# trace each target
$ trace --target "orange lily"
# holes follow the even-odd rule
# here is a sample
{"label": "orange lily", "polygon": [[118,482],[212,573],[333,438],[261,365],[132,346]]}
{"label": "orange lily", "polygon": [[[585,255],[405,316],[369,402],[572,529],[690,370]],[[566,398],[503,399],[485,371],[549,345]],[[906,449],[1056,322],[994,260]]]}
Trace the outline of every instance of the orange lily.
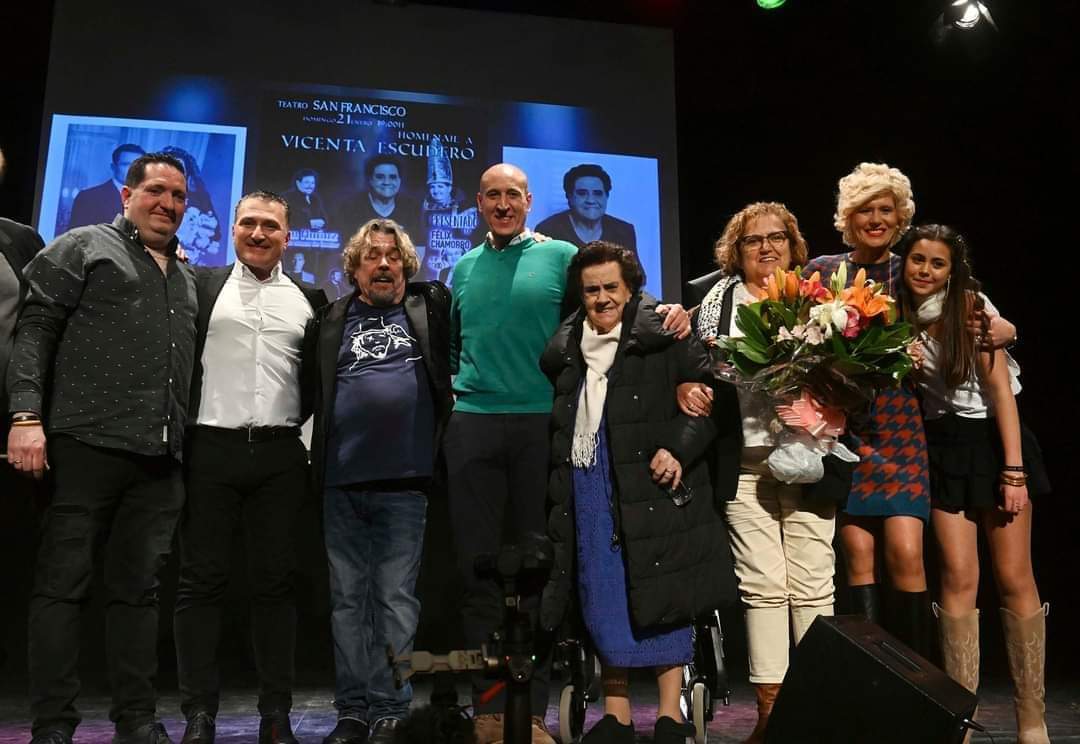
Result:
{"label": "orange lily", "polygon": [[852,285],[843,291],[841,297],[845,303],[857,309],[862,316],[869,319],[877,315],[883,315],[886,323],[890,323],[892,299],[880,291],[880,287],[867,286],[865,269],[860,268]]}
{"label": "orange lily", "polygon": [[799,285],[798,278],[794,271],[785,272],[784,291],[784,298],[789,301],[794,300],[798,297],[799,291]]}
{"label": "orange lily", "polygon": [[[765,284],[768,299],[774,301],[779,301],[780,299],[782,278],[779,274],[767,277]],[[777,269],[778,273],[782,270]]]}

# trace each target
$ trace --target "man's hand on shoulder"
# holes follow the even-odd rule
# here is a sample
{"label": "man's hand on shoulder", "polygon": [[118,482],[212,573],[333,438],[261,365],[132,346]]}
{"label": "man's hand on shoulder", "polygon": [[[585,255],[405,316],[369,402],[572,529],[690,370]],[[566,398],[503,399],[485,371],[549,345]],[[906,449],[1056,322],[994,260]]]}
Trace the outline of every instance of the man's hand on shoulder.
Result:
{"label": "man's hand on shoulder", "polygon": [[681,340],[687,338],[690,334],[691,328],[690,317],[686,310],[679,304],[659,304],[656,308],[656,312],[664,317],[663,325],[663,329],[674,333],[676,339]]}

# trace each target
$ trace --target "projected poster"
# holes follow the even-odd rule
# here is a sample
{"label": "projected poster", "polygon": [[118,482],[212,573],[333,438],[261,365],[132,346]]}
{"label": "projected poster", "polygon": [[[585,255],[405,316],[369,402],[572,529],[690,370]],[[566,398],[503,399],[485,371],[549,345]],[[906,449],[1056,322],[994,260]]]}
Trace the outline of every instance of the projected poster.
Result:
{"label": "projected poster", "polygon": [[347,283],[341,284],[341,250],[359,227],[372,218],[391,218],[404,227],[416,247],[422,269],[413,279],[452,282],[452,270],[458,259],[477,242],[478,216],[475,206],[476,185],[484,168],[488,141],[484,112],[475,106],[396,99],[389,92],[376,99],[333,88],[307,92],[294,89],[267,92],[263,100],[258,139],[254,148],[258,184],[283,194],[289,200],[292,219],[287,268],[303,281],[325,288],[331,297],[349,291]]}
{"label": "projected poster", "polygon": [[503,160],[519,165],[529,174],[533,202],[529,225],[542,234],[581,246],[593,240],[606,240],[635,251],[646,274],[647,284],[659,297],[660,257],[660,222],[658,168],[656,159],[623,155],[514,147],[503,147]]}
{"label": "projected poster", "polygon": [[131,162],[145,152],[164,151],[183,161],[188,179],[188,206],[177,236],[194,264],[201,265],[224,265],[234,259],[230,238],[231,207],[242,193],[246,132],[244,128],[181,122],[66,115],[55,115],[52,122],[38,230],[46,242],[74,227],[111,221],[122,209],[119,190]]}
{"label": "projected poster", "polygon": [[[579,245],[597,237],[633,247],[645,267],[649,292],[674,299],[681,293],[673,38],[668,29],[412,4],[308,0],[304,4],[259,0],[187,4],[185,15],[214,22],[168,24],[167,40],[145,30],[145,6],[132,0],[112,0],[105,16],[98,5],[74,0],[55,0],[35,220],[49,239],[78,222],[109,219],[118,205],[116,183],[138,151],[178,147],[197,176],[181,239],[198,264],[217,265],[234,261],[230,240],[232,211],[241,193],[263,188],[282,194],[290,203],[290,240],[285,256],[285,270],[336,297],[353,291],[341,267],[341,251],[362,221],[387,215],[404,225],[422,258],[417,278],[453,282],[455,263],[483,239],[487,229],[474,208],[481,173],[493,164],[506,160],[526,170],[535,202],[527,225]],[[255,62],[237,50],[255,42],[279,50],[273,63]],[[102,53],[102,38],[123,39]],[[733,133],[720,130],[718,147]]]}
{"label": "projected poster", "polygon": [[[416,247],[421,266],[413,280],[439,280],[452,286],[455,263],[487,234],[474,201],[482,172],[499,160],[520,165],[529,176],[534,200],[528,226],[548,235],[580,245],[599,238],[634,248],[647,275],[646,290],[662,294],[659,164],[656,158],[603,150],[604,138],[588,109],[546,104],[478,100],[406,91],[360,90],[338,86],[265,83],[252,91],[240,117],[223,105],[216,115],[234,122],[239,117],[247,126],[222,125],[178,120],[53,115],[38,225],[46,240],[80,224],[110,221],[119,209],[119,186],[131,161],[144,151],[165,150],[182,159],[188,172],[189,202],[178,236],[194,265],[219,266],[235,261],[230,228],[233,207],[244,192],[262,188],[281,194],[290,204],[290,238],[283,265],[301,283],[323,289],[332,300],[353,291],[342,267],[342,250],[361,224],[376,217],[391,218],[404,227]],[[202,91],[216,90],[206,78],[163,81],[161,100],[198,101]],[[214,111],[209,105],[198,110],[205,119]]]}

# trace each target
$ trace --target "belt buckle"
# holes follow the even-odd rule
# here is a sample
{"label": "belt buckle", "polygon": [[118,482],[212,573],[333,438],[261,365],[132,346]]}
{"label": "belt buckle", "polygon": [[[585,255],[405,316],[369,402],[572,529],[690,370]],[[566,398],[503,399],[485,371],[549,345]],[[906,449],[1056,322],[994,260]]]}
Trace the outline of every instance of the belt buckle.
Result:
{"label": "belt buckle", "polygon": [[255,435],[256,427],[249,426],[246,427],[247,437],[247,443],[251,444],[257,442]]}

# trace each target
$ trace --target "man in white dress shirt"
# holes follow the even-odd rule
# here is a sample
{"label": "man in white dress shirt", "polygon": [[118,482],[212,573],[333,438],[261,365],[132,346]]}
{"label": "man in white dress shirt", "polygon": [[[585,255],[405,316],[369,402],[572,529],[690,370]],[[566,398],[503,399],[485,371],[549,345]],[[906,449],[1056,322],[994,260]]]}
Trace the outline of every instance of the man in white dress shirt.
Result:
{"label": "man in white dress shirt", "polygon": [[317,307],[327,303],[322,291],[303,288],[283,271],[281,259],[289,237],[289,206],[284,198],[261,190],[244,196],[236,207],[233,234],[237,260],[233,265],[200,272],[196,347],[185,463],[186,502],[179,529],[181,566],[175,616],[175,626],[181,706],[187,720],[184,744],[213,743],[220,688],[217,658],[221,623],[221,602],[226,586],[232,537],[238,521],[242,526],[249,570],[253,646],[259,680],[260,744],[295,743],[290,725],[296,622],[293,581],[295,571],[294,522],[308,488],[308,458],[299,429],[311,411],[301,351],[305,327]]}

